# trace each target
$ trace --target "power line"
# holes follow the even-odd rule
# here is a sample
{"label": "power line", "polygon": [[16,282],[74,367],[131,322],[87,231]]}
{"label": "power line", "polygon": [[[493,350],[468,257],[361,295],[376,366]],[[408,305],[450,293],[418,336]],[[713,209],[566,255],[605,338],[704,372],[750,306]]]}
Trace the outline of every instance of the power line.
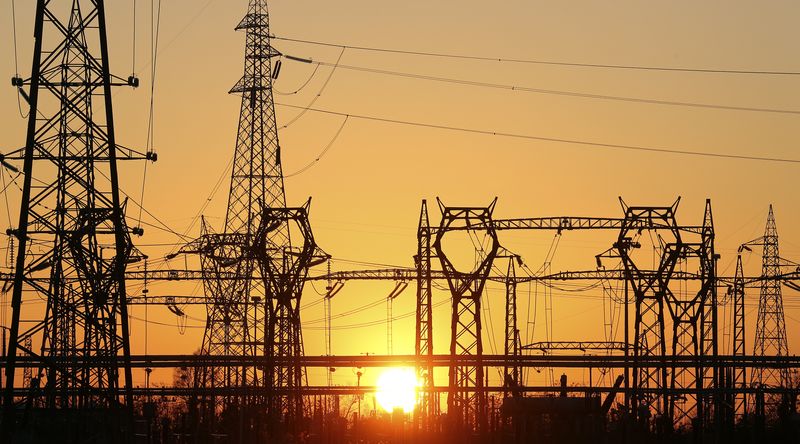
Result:
{"label": "power line", "polygon": [[326,88],[330,82],[338,64],[341,60],[345,52],[345,48],[342,48],[336,62],[325,80],[317,93],[310,102],[307,107],[301,108],[301,112],[299,113],[285,124],[278,129],[283,129],[287,128],[293,124],[303,116],[307,111],[309,107],[313,106],[315,102],[319,99]]}
{"label": "power line", "polygon": [[348,117],[345,117],[342,123],[330,141],[318,155],[314,159],[298,170],[292,173],[284,175],[284,178],[288,178],[296,176],[306,171],[318,163],[330,149],[338,138],[344,128],[346,123],[347,123]]}
{"label": "power line", "polygon": [[550,137],[496,131],[419,122],[365,115],[347,113],[323,109],[306,107],[282,103],[276,103],[276,105],[331,115],[344,116],[349,118],[418,127],[444,130],[467,133],[530,140],[534,140],[569,144],[612,149],[670,154],[684,155],[742,160],[789,163],[800,163],[800,159],[796,159],[747,155],[742,155],[695,151],[679,149],[651,147],[638,145],[629,145]]}
{"label": "power line", "polygon": [[547,60],[476,56],[460,54],[407,50],[339,44],[317,41],[277,36],[271,36],[275,39],[299,43],[364,51],[410,55],[458,59],[500,62],[575,67],[651,71],[679,72],[727,74],[770,75],[795,76],[800,75],[800,71],[743,69],[698,68],[612,64],[598,64],[578,62],[567,62]]}
{"label": "power line", "polygon": [[[344,69],[353,71],[430,81],[485,88],[574,97],[660,105],[679,106],[712,109],[789,114],[800,115],[800,110],[793,110],[755,107],[724,105],[692,102],[688,102],[598,94],[571,91],[546,89],[462,79],[434,76],[416,73],[395,71],[359,66],[336,64],[318,61],[305,61],[302,63],[311,63],[316,65]],[[291,61],[298,58],[290,58]]]}

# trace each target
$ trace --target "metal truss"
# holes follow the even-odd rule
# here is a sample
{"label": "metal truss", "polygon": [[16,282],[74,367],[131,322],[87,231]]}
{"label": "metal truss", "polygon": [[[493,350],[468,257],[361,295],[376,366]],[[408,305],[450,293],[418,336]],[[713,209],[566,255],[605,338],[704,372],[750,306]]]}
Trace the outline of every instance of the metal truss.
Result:
{"label": "metal truss", "polygon": [[[631,221],[624,218],[582,217],[546,217],[534,218],[500,219],[491,222],[492,227],[496,230],[514,230],[523,229],[527,230],[534,229],[562,231],[596,229],[609,229],[618,230],[624,228],[645,228],[650,229],[669,228],[660,221],[645,220]],[[698,233],[702,232],[702,227],[684,226],[685,231]]]}
{"label": "metal truss", "polygon": [[[254,357],[264,355],[263,326],[266,321],[265,312],[263,282],[257,279],[221,279],[223,275],[258,277],[257,257],[253,245],[254,233],[214,233],[203,219],[200,237],[179,250],[178,254],[197,254],[200,258],[208,313],[200,355],[205,357],[231,355]],[[193,387],[266,387],[264,368],[253,365],[242,365],[241,367],[221,368],[207,366],[194,373]],[[238,411],[248,406],[255,407],[265,402],[262,395],[260,399],[253,396],[243,398],[235,397],[200,397],[198,401],[199,416],[196,420],[206,433],[211,433],[216,426],[216,417],[224,412]],[[166,302],[172,303],[177,300],[173,297]]]}
{"label": "metal truss", "polygon": [[[23,160],[23,186],[18,226],[7,231],[18,240],[18,253],[12,275],[12,316],[6,361],[6,380],[1,441],[48,440],[57,427],[59,436],[73,442],[123,440],[131,426],[132,386],[125,280],[125,266],[142,258],[129,237],[142,231],[126,226],[124,203],[120,201],[117,161],[156,158],[118,145],[115,138],[111,86],[139,83],[132,76],[127,82],[110,74],[104,2],[100,0],[40,1],[36,3],[32,73],[29,79],[14,78],[12,82],[30,105],[25,148],[3,155],[4,165],[13,160]],[[23,304],[23,295],[48,302],[44,310]],[[20,363],[26,359],[36,360],[37,366],[31,370]],[[25,411],[24,418],[36,417],[18,425],[17,411]],[[15,378],[22,373],[27,386],[22,388]],[[73,363],[61,361],[65,357],[89,360]]]}
{"label": "metal truss", "polygon": [[[244,74],[229,92],[242,96],[224,232],[214,234],[205,223],[200,237],[179,252],[200,254],[206,297],[211,300],[201,354],[206,359],[233,353],[254,360],[260,357],[297,357],[303,354],[299,309],[303,286],[309,267],[328,258],[316,248],[308,219],[308,205],[287,209],[272,88],[280,66],[272,66],[272,59],[280,55],[270,44],[269,19],[266,0],[249,0],[247,13],[235,28],[245,32]],[[198,434],[216,434],[218,418],[239,416],[239,439],[255,440],[295,432],[303,415],[304,370],[296,365],[278,365],[260,366],[245,363],[241,367],[219,371],[211,367],[195,373],[195,387],[242,387],[246,396],[215,398],[201,404]],[[192,279],[198,276],[193,270],[166,271],[166,280]],[[173,297],[168,302],[174,305],[177,300]],[[145,272],[144,279],[153,279]]]}
{"label": "metal truss", "polygon": [[[693,302],[700,305],[700,356],[715,356],[719,355],[718,312],[718,292],[719,280],[717,274],[717,263],[720,257],[715,251],[715,234],[711,201],[706,199],[703,222],[699,245],[695,253],[699,260],[700,288],[694,295]],[[698,416],[701,421],[701,427],[710,427],[721,422],[724,409],[730,409],[729,405],[714,391],[722,386],[722,376],[719,367],[700,367],[699,383],[704,394],[699,401],[699,409]]]}
{"label": "metal truss", "polygon": [[[309,267],[328,258],[315,245],[308,219],[308,206],[287,209],[273,97],[272,83],[279,71],[279,61],[273,67],[272,60],[281,54],[271,46],[267,0],[250,0],[246,14],[235,28],[245,32],[244,74],[229,92],[242,97],[224,232],[216,234],[205,226],[201,237],[181,251],[200,254],[206,296],[211,299],[201,355],[210,358],[233,351],[252,360],[262,357],[295,359],[303,354],[299,309],[303,286]],[[203,410],[203,433],[215,433],[216,417],[239,410],[241,439],[260,440],[264,435],[277,436],[296,433],[303,414],[304,370],[296,365],[278,365],[260,366],[246,364],[232,372],[225,370],[220,379],[213,370],[197,372],[196,387],[224,385],[245,388],[246,397],[226,397]],[[167,271],[167,280],[196,278],[196,272],[187,270],[178,272]]]}
{"label": "metal truss", "polygon": [[[505,299],[505,330],[504,353],[509,358],[509,362],[504,366],[504,385],[515,388],[522,385],[521,371],[518,365],[512,364],[513,359],[521,355],[522,349],[520,342],[519,330],[517,324],[517,287],[515,266],[514,263],[517,258],[512,257],[508,259],[508,263]],[[505,392],[506,397],[509,392]]]}
{"label": "metal truss", "polygon": [[[734,283],[731,289],[733,301],[733,349],[732,351],[734,356],[744,356],[746,352],[745,321],[745,307],[744,303],[745,295],[745,283],[743,275],[743,268],[741,252],[737,256],[737,260]],[[747,415],[748,398],[740,390],[747,388],[747,373],[745,368],[740,366],[736,366],[732,368],[732,386],[739,390],[733,397],[733,412],[736,417],[741,420]]]}
{"label": "metal truss", "polygon": [[[632,409],[637,416],[648,410],[662,426],[671,427],[704,418],[705,399],[697,398],[698,394],[713,390],[717,387],[716,369],[710,369],[710,377],[706,377],[707,369],[701,365],[671,369],[663,366],[653,367],[642,365],[641,361],[654,357],[705,356],[717,356],[716,344],[716,258],[713,248],[713,227],[709,200],[707,201],[703,229],[698,231],[693,227],[686,231],[674,218],[679,200],[668,207],[624,207],[630,225],[622,227],[615,247],[623,263],[629,286],[633,292],[635,308],[633,351],[633,378]],[[645,272],[632,256],[632,251],[640,246],[634,237],[644,229],[658,232],[660,263],[655,273]],[[676,289],[670,284],[678,266],[690,266],[690,262],[698,261],[699,289]],[[690,386],[696,387],[695,393],[677,398],[667,394],[668,389],[686,392]],[[667,353],[666,314],[671,320],[671,347]],[[687,233],[701,234],[698,242],[687,242],[682,238]]]}
{"label": "metal truss", "polygon": [[[303,207],[291,208],[264,208],[262,223],[256,234],[255,251],[261,255],[259,262],[269,296],[266,335],[267,355],[276,360],[287,358],[294,364],[286,365],[271,365],[267,367],[267,386],[269,395],[268,414],[271,421],[281,421],[284,427],[293,430],[298,427],[303,416],[303,404],[302,387],[304,383],[304,371],[298,360],[303,355],[302,334],[300,320],[300,303],[306,276],[310,267],[325,262],[330,257],[319,249],[315,242],[308,217],[310,198]],[[279,230],[294,234],[293,242],[276,242],[275,232]],[[275,390],[284,390],[288,394],[277,394]]]}
{"label": "metal truss", "polygon": [[[488,407],[485,394],[481,389],[484,385],[484,368],[481,359],[483,353],[481,327],[481,297],[486,281],[498,252],[500,245],[491,223],[493,211],[496,203],[496,199],[487,207],[448,207],[439,202],[442,218],[439,226],[436,230],[433,247],[441,263],[442,269],[446,276],[452,299],[450,355],[453,360],[449,367],[448,415],[458,431],[472,429],[480,432],[486,429],[487,411]],[[448,232],[461,230],[483,232],[488,239],[489,245],[476,251],[478,262],[472,271],[457,270],[444,250],[442,244],[443,238]],[[456,356],[467,356],[475,358],[474,362],[466,365],[455,360]],[[479,225],[483,226],[473,231],[471,227]]]}
{"label": "metal truss", "polygon": [[599,341],[545,341],[543,342],[535,342],[522,347],[523,350],[539,350],[544,352],[559,351],[625,351],[628,347],[627,343],[613,341],[609,342]]}
{"label": "metal truss", "polygon": [[[351,355],[286,357],[286,358],[230,356],[207,357],[200,355],[130,355],[131,368],[144,368],[149,366],[155,368],[192,367],[196,368],[211,365],[222,367],[237,366],[251,362],[257,365],[277,364],[282,365],[298,362],[304,367],[339,367],[381,367],[414,366],[418,361],[417,355]],[[510,363],[523,367],[562,368],[604,368],[623,369],[631,365],[631,358],[620,354],[523,354],[511,359],[502,354],[466,355],[435,354],[430,358],[434,367],[449,367],[453,362],[467,365],[481,362],[485,367],[501,368]],[[697,365],[725,367],[741,366],[748,369],[758,367],[793,370],[800,369],[800,356],[785,356],[779,357],[748,355],[743,356],[719,355],[715,357],[707,356],[656,356],[640,359],[642,365],[656,367],[693,367]],[[23,366],[37,366],[45,362],[69,365],[94,365],[108,360],[103,356],[69,356],[45,359],[40,356],[27,356],[17,356],[17,361]],[[697,387],[687,387],[681,390],[697,392]],[[759,389],[755,387],[748,387],[743,391],[752,392]],[[0,358],[0,364],[8,363],[8,358]],[[766,392],[779,390],[764,388]],[[655,388],[648,391],[662,390]]]}
{"label": "metal truss", "polygon": [[[433,364],[429,361],[433,354],[432,305],[432,276],[431,263],[433,255],[433,239],[435,230],[430,224],[426,201],[423,199],[420,214],[417,235],[417,252],[414,258],[416,267],[415,274],[417,284],[416,299],[415,338],[415,355],[419,358],[416,370],[423,389],[434,386]],[[415,426],[426,431],[430,426],[428,419],[438,413],[438,401],[433,399],[430,392],[423,390],[419,397],[419,402],[414,414]],[[400,276],[401,272],[397,270],[393,275]]]}
{"label": "metal truss", "polygon": [[[770,204],[764,236],[745,245],[759,245],[763,247],[762,262],[762,274],[753,354],[761,356],[788,356],[788,345],[785,324],[781,283],[777,278],[781,275],[778,236],[773,210]],[[751,383],[758,387],[790,387],[790,382],[789,372],[783,369],[765,368],[757,368],[752,370]],[[781,400],[779,397],[771,396],[764,401],[769,414],[774,414]]]}

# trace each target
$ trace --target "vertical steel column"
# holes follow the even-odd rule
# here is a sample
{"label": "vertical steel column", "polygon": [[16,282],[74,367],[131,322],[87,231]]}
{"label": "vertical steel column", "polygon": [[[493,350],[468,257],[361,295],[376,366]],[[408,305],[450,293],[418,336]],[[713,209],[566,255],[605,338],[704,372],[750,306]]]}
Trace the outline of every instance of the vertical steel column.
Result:
{"label": "vertical steel column", "polygon": [[[732,289],[733,297],[733,356],[745,356],[746,345],[745,326],[745,308],[744,304],[745,296],[745,285],[741,253],[737,254],[737,262],[735,276]],[[747,374],[746,369],[742,366],[736,366],[733,370],[733,387],[736,391],[734,397],[734,413],[737,419],[742,419],[746,417],[748,412],[748,396],[744,391],[747,387]]]}
{"label": "vertical steel column", "polygon": [[[506,277],[505,325],[505,345],[504,354],[506,358],[506,364],[504,368],[504,386],[508,388],[517,388],[520,384],[520,369],[519,364],[514,360],[520,356],[520,348],[519,333],[517,325],[516,275],[514,263],[516,257],[510,257]],[[509,390],[505,390],[505,396],[508,396]]]}
{"label": "vertical steel column", "polygon": [[417,361],[417,376],[421,383],[418,408],[414,412],[415,421],[418,427],[424,430],[428,430],[430,417],[438,411],[438,407],[434,402],[434,395],[431,390],[434,384],[432,359],[433,353],[432,314],[432,285],[431,276],[432,238],[434,229],[430,226],[426,200],[422,200],[417,235],[417,252],[415,257],[417,289],[416,293],[415,354]]}
{"label": "vertical steel column", "polygon": [[[439,201],[442,216],[442,220],[437,230],[433,246],[440,261],[451,292],[452,304],[449,382],[450,391],[448,395],[448,416],[458,432],[473,430],[480,432],[486,431],[488,408],[486,393],[482,390],[485,384],[484,368],[481,362],[482,352],[481,323],[481,295],[499,247],[499,243],[492,222],[492,213],[496,203],[496,199],[487,207],[446,207]],[[466,272],[457,270],[443,249],[442,241],[447,232],[459,231],[483,232],[489,239],[490,244],[487,251],[481,252],[483,256],[478,258],[478,263],[473,270]],[[475,363],[466,364],[458,361],[459,356],[475,356]]]}

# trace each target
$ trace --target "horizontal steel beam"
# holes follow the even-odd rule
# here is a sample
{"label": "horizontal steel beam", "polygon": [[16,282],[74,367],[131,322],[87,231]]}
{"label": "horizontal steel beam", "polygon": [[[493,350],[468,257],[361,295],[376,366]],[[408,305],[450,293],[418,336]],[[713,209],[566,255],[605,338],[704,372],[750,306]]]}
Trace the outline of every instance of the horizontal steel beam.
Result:
{"label": "horizontal steel beam", "polygon": [[546,341],[542,342],[535,342],[522,347],[523,350],[538,350],[547,351],[574,350],[601,350],[605,351],[610,350],[623,351],[628,348],[624,342],[585,341]]}
{"label": "horizontal steel beam", "polygon": [[[679,388],[681,389],[641,388],[637,389],[620,387],[616,388],[608,386],[569,386],[565,387],[555,386],[520,386],[512,390],[516,392],[539,393],[556,393],[565,392],[575,395],[589,395],[614,391],[620,394],[628,393],[647,393],[680,395],[685,394],[708,394],[760,393],[770,394],[793,393],[797,390],[790,388],[767,387],[757,388],[753,387],[739,388],[731,387],[716,389]],[[260,392],[265,393],[268,389],[264,388],[242,387],[175,387],[161,386],[148,388],[142,387],[136,387],[132,389],[134,396],[233,396],[256,395]],[[306,396],[341,395],[355,395],[371,393],[375,393],[380,387],[368,385],[359,386],[306,386],[301,389],[301,393]],[[508,392],[509,388],[501,386],[485,386],[480,388],[474,387],[462,387],[457,390],[461,392],[479,392],[491,393]],[[432,393],[447,393],[451,389],[446,386],[435,386],[430,388],[418,387],[416,391]],[[275,388],[270,393],[281,395],[296,393],[287,389]],[[30,389],[16,388],[14,392],[15,396],[28,396]],[[60,393],[71,394],[84,393],[77,390],[70,390]]]}
{"label": "horizontal steel beam", "polygon": [[[307,367],[385,367],[427,365],[445,367],[455,363],[459,365],[481,365],[489,367],[501,367],[507,365],[543,368],[621,368],[637,366],[678,368],[697,367],[783,368],[800,369],[800,356],[736,356],[728,355],[715,357],[707,356],[675,356],[634,358],[618,355],[605,356],[595,355],[546,355],[507,356],[501,355],[466,356],[434,355],[430,359],[413,355],[305,356],[298,358],[283,358],[227,356],[173,355],[131,355],[131,365],[135,368],[149,368],[207,367],[268,366],[297,364]],[[43,359],[24,355],[16,357],[21,366],[69,365],[108,366],[121,365],[121,358],[69,356]],[[0,357],[0,364],[5,364],[5,359]]]}

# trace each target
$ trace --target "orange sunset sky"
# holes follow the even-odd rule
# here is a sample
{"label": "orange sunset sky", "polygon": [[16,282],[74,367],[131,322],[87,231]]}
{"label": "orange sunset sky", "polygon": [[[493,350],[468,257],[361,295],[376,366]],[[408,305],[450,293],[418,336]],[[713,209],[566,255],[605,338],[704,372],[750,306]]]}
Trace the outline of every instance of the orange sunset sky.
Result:
{"label": "orange sunset sky", "polygon": [[[677,219],[685,224],[702,222],[704,199],[712,198],[721,274],[733,275],[738,244],[762,235],[768,206],[774,204],[783,258],[800,261],[800,211],[796,181],[800,173],[800,163],[729,159],[636,151],[448,131],[349,118],[327,154],[311,168],[285,180],[288,205],[299,205],[312,196],[311,221],[319,245],[334,257],[333,270],[371,268],[359,262],[412,267],[420,200],[440,197],[449,205],[486,205],[497,195],[496,217],[575,216],[622,216],[617,196],[634,205],[666,205],[683,196]],[[313,76],[314,66],[285,59],[274,93],[277,104],[309,106],[336,112],[543,137],[681,150],[800,160],[800,75],[737,74],[613,69],[441,58],[371,52],[276,40],[272,44],[287,55],[346,65],[547,90],[762,109],[758,111],[653,104],[443,83],[321,66]],[[593,2],[355,1],[318,2],[277,0],[270,3],[271,29],[276,36],[339,44],[502,58],[597,64],[800,72],[800,4],[791,1],[751,2]],[[226,93],[242,74],[244,34],[232,30],[246,10],[246,0],[174,0],[161,3],[154,100],[154,146],[160,160],[147,168],[143,206],[162,221],[143,215],[144,223],[167,227],[187,237],[149,226],[135,244],[162,268],[164,254],[200,233],[196,220],[199,209],[216,229],[223,224],[240,99]],[[130,147],[146,147],[151,77],[151,2],[107,1],[112,72],[126,78],[134,69],[142,84],[139,89],[119,88],[114,95],[117,142]],[[333,354],[386,353],[386,297],[393,283],[348,283],[333,301]],[[30,76],[34,2],[16,0],[14,16],[7,0],[0,15],[0,77],[7,79],[0,91],[0,152],[24,145],[26,120],[19,116],[17,93],[8,81],[15,73]],[[344,117],[300,110],[279,105],[277,111],[282,155],[285,175],[296,172],[318,156],[341,126]],[[192,353],[201,346],[205,308],[187,307],[186,331],[180,334],[176,317],[163,306],[149,307],[146,343],[143,306],[131,309],[133,353]],[[552,292],[553,340],[603,340],[604,301],[600,287],[580,292]],[[564,233],[551,269],[593,269],[594,255],[610,247],[617,233]],[[524,232],[503,233],[503,245],[519,253],[535,271],[544,261],[554,233]],[[534,340],[546,339],[543,289],[520,287],[520,327]],[[303,317],[306,354],[324,354],[319,286],[305,288]],[[485,296],[485,351],[503,347],[503,287],[491,283]],[[789,349],[793,355],[800,346],[798,293],[784,288]],[[394,353],[413,353],[414,317],[394,320]],[[144,164],[125,163],[120,173],[123,190],[139,201]],[[449,306],[435,308],[435,352],[445,353],[448,345]],[[199,284],[153,283],[150,295],[202,294]],[[413,284],[394,303],[395,317],[414,310]],[[748,349],[752,343],[758,289],[748,290]],[[2,224],[16,224],[20,195],[12,187],[7,195],[10,213]],[[759,274],[760,250],[746,256],[746,274]],[[340,368],[333,381],[338,384],[356,384],[354,371]],[[532,373],[528,383],[546,383],[545,375]],[[155,373],[155,381],[170,381],[167,370]],[[373,384],[376,371],[367,370],[363,384]],[[336,315],[376,302],[348,317]],[[130,284],[129,295],[142,294],[139,284]],[[439,212],[431,201],[432,222],[438,223]],[[437,289],[433,302],[444,300],[447,293]],[[8,316],[8,294],[2,295],[2,308]],[[184,267],[183,257],[168,263],[175,268]],[[16,65],[12,22],[16,16]],[[142,384],[144,372],[136,371],[135,384]],[[136,7],[136,38],[133,46],[134,3]],[[138,220],[138,211],[129,209],[128,219]],[[729,331],[729,305],[723,327]]]}

